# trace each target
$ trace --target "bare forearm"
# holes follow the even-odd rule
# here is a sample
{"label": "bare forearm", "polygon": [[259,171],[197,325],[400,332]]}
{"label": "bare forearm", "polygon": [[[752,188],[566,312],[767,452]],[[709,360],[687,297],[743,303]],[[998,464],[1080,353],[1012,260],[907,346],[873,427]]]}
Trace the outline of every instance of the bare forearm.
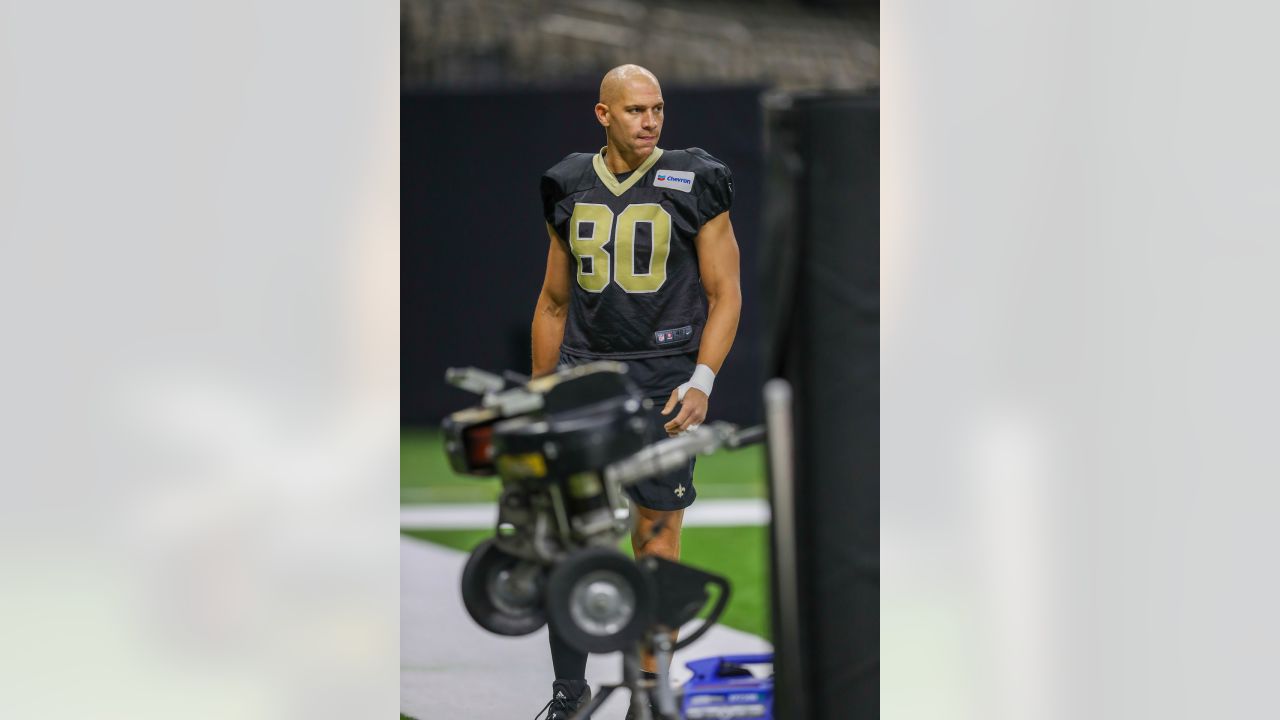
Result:
{"label": "bare forearm", "polygon": [[567,306],[559,305],[543,295],[538,301],[532,326],[532,377],[539,377],[553,372],[559,361],[559,353],[564,331],[567,313]]}
{"label": "bare forearm", "polygon": [[734,285],[726,288],[709,297],[708,320],[702,331],[697,363],[709,366],[713,372],[718,373],[730,350],[735,338],[740,316],[742,300],[740,288]]}

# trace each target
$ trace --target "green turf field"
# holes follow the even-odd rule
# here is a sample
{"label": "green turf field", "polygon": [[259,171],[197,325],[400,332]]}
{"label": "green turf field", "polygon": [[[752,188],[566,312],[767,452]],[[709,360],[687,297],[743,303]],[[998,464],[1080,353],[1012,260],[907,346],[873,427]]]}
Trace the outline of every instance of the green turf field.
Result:
{"label": "green turf field", "polygon": [[[768,622],[767,527],[684,528],[682,536],[682,562],[727,576],[732,584],[732,596],[721,622],[728,626],[770,639]],[[438,431],[404,429],[401,438],[401,504],[496,502],[500,488],[499,480],[458,475],[449,468]],[[758,445],[698,458],[695,477],[699,500],[726,498],[757,498],[765,496],[763,449]],[[493,532],[490,528],[471,530],[443,530],[405,531],[405,535],[465,551],[469,550]],[[621,547],[630,554],[630,543],[624,540]]]}
{"label": "green turf field", "polygon": [[[491,502],[497,499],[500,487],[498,479],[470,477],[453,473],[444,455],[440,433],[434,430],[404,429],[401,433],[401,503]],[[695,473],[698,497],[704,499],[727,498],[765,498],[763,447],[759,444],[738,450],[721,452],[698,458]]]}

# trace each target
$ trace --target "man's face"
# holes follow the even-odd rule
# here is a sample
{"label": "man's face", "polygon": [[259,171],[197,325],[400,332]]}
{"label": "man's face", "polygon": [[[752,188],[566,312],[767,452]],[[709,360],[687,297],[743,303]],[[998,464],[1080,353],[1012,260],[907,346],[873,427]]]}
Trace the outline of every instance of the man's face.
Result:
{"label": "man's face", "polygon": [[624,83],[620,93],[608,106],[606,131],[615,146],[642,157],[648,156],[657,145],[663,124],[663,101],[659,87],[650,80],[643,78],[633,78]]}

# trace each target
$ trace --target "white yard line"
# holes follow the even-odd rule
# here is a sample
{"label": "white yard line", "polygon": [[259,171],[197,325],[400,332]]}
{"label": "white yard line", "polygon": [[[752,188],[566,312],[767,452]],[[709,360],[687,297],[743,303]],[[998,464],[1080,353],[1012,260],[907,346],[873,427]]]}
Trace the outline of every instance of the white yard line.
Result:
{"label": "white yard line", "polygon": [[[553,677],[545,628],[529,636],[513,638],[495,636],[477,627],[463,608],[458,585],[467,554],[423,542],[401,537],[401,679],[400,710],[414,718],[467,718],[471,720],[508,720],[513,717],[530,717],[548,700]],[[717,625],[691,647],[676,654],[672,667],[673,680],[679,685],[690,677],[684,663],[691,660],[725,654],[772,652],[770,644],[757,636]],[[591,656],[586,674],[595,691],[603,683],[617,682],[621,677],[620,654]],[[604,705],[598,718],[621,718],[626,712],[625,693],[619,693]]]}
{"label": "white yard line", "polygon": [[[401,505],[400,526],[404,530],[453,529],[479,529],[493,527],[496,521],[497,509],[494,503],[476,504],[439,504]],[[756,526],[768,524],[770,516],[768,502],[762,499],[750,499],[728,500],[697,500],[685,513],[683,525],[687,527],[738,526]]]}

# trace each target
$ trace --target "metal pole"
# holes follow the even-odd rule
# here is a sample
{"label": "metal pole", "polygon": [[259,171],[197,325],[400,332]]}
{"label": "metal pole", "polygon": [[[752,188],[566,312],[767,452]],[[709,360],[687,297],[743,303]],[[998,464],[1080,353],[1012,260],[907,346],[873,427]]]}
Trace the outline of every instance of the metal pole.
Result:
{"label": "metal pole", "polygon": [[794,434],[791,384],[784,379],[774,378],[764,385],[764,406],[766,419],[774,552],[773,575],[777,601],[775,640],[780,651],[775,661],[775,672],[779,680],[778,688],[786,693],[775,705],[775,718],[799,720],[809,717],[804,680],[807,676],[802,651],[798,573],[797,525],[795,495],[796,488]]}

